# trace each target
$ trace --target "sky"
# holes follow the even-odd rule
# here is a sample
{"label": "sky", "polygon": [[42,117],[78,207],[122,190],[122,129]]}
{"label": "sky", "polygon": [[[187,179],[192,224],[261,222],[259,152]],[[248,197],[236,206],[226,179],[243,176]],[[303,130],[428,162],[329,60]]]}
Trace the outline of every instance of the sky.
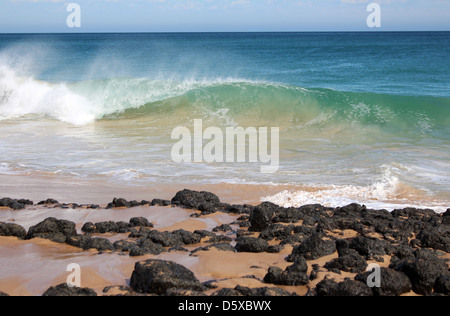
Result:
{"label": "sky", "polygon": [[[217,32],[240,31],[416,31],[450,31],[450,0],[298,0],[121,0],[0,0],[0,33],[21,33],[38,32],[42,33],[101,32]],[[370,14],[366,7],[373,2],[379,3],[381,8],[381,28],[371,28],[367,27],[367,18]],[[66,20],[71,13],[66,10],[69,3],[78,3],[81,9],[80,17],[81,28],[68,28]]]}

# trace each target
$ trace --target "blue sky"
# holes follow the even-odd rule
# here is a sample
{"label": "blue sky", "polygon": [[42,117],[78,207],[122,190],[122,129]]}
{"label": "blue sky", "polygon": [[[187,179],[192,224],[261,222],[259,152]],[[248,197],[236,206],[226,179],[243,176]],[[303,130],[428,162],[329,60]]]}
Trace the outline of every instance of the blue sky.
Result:
{"label": "blue sky", "polygon": [[[386,31],[439,30],[450,31],[450,0],[272,0],[97,0],[0,0],[0,33],[17,32],[153,32],[228,31],[371,31],[365,23],[369,14],[366,10],[368,3],[377,2],[381,5],[382,27],[376,31]],[[81,7],[81,28],[71,29],[66,26],[67,15],[66,7],[69,2],[78,3]]]}

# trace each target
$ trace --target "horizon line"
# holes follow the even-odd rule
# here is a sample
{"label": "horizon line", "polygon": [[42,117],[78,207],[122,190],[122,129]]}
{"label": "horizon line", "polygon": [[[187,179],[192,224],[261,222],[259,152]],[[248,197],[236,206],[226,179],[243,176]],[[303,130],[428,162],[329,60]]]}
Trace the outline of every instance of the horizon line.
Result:
{"label": "horizon line", "polygon": [[76,32],[1,32],[0,30],[0,34],[34,34],[38,35],[51,34],[116,34],[196,34],[194,33],[203,34],[208,33],[212,34],[227,33],[271,33],[437,33],[450,32],[450,30],[393,30],[389,31],[373,30],[365,30],[367,31],[359,30],[344,30],[340,31],[98,31]]}

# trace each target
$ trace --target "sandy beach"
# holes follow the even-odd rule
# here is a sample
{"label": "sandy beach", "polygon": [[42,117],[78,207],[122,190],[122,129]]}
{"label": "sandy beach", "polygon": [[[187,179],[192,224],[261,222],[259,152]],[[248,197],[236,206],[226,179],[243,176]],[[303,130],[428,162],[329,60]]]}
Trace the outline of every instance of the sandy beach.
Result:
{"label": "sandy beach", "polygon": [[[111,221],[127,223],[132,218],[145,218],[154,226],[151,230],[162,233],[183,230],[193,234],[200,231],[227,237],[224,249],[213,247],[218,244],[210,241],[206,235],[196,242],[175,247],[166,247],[159,255],[149,254],[133,257],[126,251],[114,250],[83,249],[41,238],[0,237],[0,291],[15,296],[39,296],[52,286],[65,283],[69,274],[66,269],[69,264],[77,263],[81,268],[81,287],[93,289],[98,295],[138,295],[128,287],[136,262],[156,259],[178,263],[193,272],[200,282],[212,285],[210,289],[205,289],[202,294],[209,295],[238,286],[252,289],[277,288],[291,294],[304,296],[317,292],[318,283],[331,279],[338,283],[353,279],[364,270],[367,264],[376,263],[383,268],[391,267],[401,247],[410,247],[401,240],[391,240],[387,233],[381,234],[374,231],[371,222],[365,229],[344,227],[340,229],[321,221],[308,223],[304,220],[278,220],[271,224],[276,231],[283,227],[293,230],[291,237],[299,236],[291,242],[280,231],[271,238],[263,237],[270,225],[265,229],[255,229],[255,209],[247,213],[233,213],[225,210],[226,205],[216,211],[200,212],[196,209],[187,209],[185,205],[175,206],[172,199],[172,205],[167,206],[149,205],[107,208],[107,204],[100,204],[98,209],[91,209],[89,205],[57,204],[30,205],[21,210],[13,210],[6,207],[0,208],[0,222],[19,225],[28,231],[35,225],[51,218],[70,221],[74,226],[78,235],[87,235],[91,238],[104,238],[113,243],[122,240],[139,240],[139,236],[129,237],[130,232],[85,233],[83,229],[86,223],[99,223]],[[368,240],[389,241],[394,247],[385,253],[374,250],[377,255],[360,253],[355,255],[363,261],[363,265],[356,271],[329,269],[324,266],[338,259],[344,255],[335,248],[327,253],[322,253],[315,257],[307,257],[307,269],[304,274],[309,280],[302,285],[269,284],[266,277],[272,266],[287,271],[293,262],[286,261],[296,249],[314,235],[314,230],[323,234],[319,242],[346,240],[351,240],[362,237]],[[241,187],[221,188],[224,201],[231,201],[234,194],[241,197],[236,204],[243,204],[248,201],[248,192],[256,188]],[[247,238],[263,242],[277,250],[249,250],[237,251],[241,238]],[[439,248],[434,256],[450,267],[450,254],[441,247],[428,244],[430,255],[435,252],[431,248]],[[330,208],[316,213],[319,217],[335,214],[340,211]],[[430,211],[416,211],[420,221],[426,222],[420,214],[431,215]],[[410,248],[411,254],[421,248],[421,242]],[[400,295],[418,295],[412,288]],[[224,231],[214,229],[224,224],[231,225]],[[362,221],[353,215],[345,220]],[[145,194],[155,196],[160,188]],[[125,197],[135,197],[139,192],[133,192]],[[446,219],[441,215],[435,213],[435,219]],[[105,201],[105,197],[97,197],[96,201]],[[404,214],[399,220],[409,220]],[[409,241],[417,239],[413,233]],[[198,191],[188,191],[194,194],[202,194]],[[309,234],[298,233],[307,229]],[[366,210],[359,205],[362,214]],[[449,247],[444,238],[444,247]],[[106,293],[102,290],[113,287]],[[163,198],[170,195],[169,190]],[[343,220],[340,216],[336,223]],[[89,199],[88,194],[82,200]]]}

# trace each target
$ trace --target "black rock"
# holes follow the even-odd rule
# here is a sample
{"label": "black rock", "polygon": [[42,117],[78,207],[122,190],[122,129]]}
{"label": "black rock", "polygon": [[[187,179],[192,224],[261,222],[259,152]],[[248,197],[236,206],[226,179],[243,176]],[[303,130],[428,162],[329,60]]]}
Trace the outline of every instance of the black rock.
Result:
{"label": "black rock", "polygon": [[87,223],[85,223],[82,228],[81,227],[82,232],[90,234],[95,233],[97,229],[96,230],[96,226],[93,223],[89,222]]}
{"label": "black rock", "polygon": [[227,243],[232,241],[233,239],[231,237],[223,235],[215,235],[209,238],[209,239],[204,242],[207,243],[221,243],[225,242]]}
{"label": "black rock", "polygon": [[148,219],[141,217],[135,217],[130,219],[130,225],[133,227],[148,227],[152,228],[155,226],[149,222]]}
{"label": "black rock", "polygon": [[220,290],[212,294],[212,296],[221,296],[219,297],[228,296],[235,296],[258,297],[267,297],[288,296],[292,296],[292,294],[284,290],[277,288],[271,288],[267,287],[259,288],[253,288],[253,289],[246,287],[241,286],[237,285],[234,289],[226,288]]}
{"label": "black rock", "polygon": [[348,279],[340,283],[337,283],[333,280],[325,279],[317,284],[315,291],[317,296],[343,297],[373,296],[373,292],[365,283]]}
{"label": "black rock", "polygon": [[0,291],[0,297],[9,297],[9,295],[5,293]]}
{"label": "black rock", "polygon": [[450,295],[450,273],[448,272],[446,273],[441,275],[437,278],[434,289],[436,293],[440,293],[446,295]]}
{"label": "black rock", "polygon": [[[228,205],[226,209],[224,210],[228,213],[237,214],[249,214],[254,210],[254,206],[248,205]],[[246,220],[248,220],[247,218]]]}
{"label": "black rock", "polygon": [[28,205],[34,205],[34,202],[30,200],[26,199],[19,199],[17,202],[21,204]]}
{"label": "black rock", "polygon": [[450,254],[450,229],[448,228],[446,229],[436,229],[422,230],[417,237],[418,240],[420,240],[422,247],[431,248],[444,251]]}
{"label": "black rock", "polygon": [[365,271],[368,265],[365,259],[359,255],[349,255],[337,258],[327,263],[323,266],[330,271],[335,269],[346,272],[355,273],[359,273]]}
{"label": "black rock", "polygon": [[294,231],[295,226],[291,225],[288,226],[279,224],[272,224],[259,234],[259,238],[261,238],[269,241],[275,239],[275,238],[284,239],[291,235]]}
{"label": "black rock", "polygon": [[85,235],[78,235],[76,236],[70,236],[66,238],[66,243],[69,245],[80,248],[84,250],[86,250],[90,249],[91,238]]}
{"label": "black rock", "polygon": [[39,238],[48,239],[60,243],[65,243],[67,238],[70,237],[77,236],[77,232],[74,223],[66,220],[59,220],[55,218],[47,218],[42,222],[30,228],[27,234],[26,239]]}
{"label": "black rock", "polygon": [[113,246],[115,250],[116,251],[129,252],[134,248],[139,248],[139,246],[140,242],[136,240],[117,240],[119,241],[114,242]]}
{"label": "black rock", "polygon": [[292,258],[297,256],[301,256],[308,260],[315,260],[322,257],[333,254],[336,250],[336,242],[333,240],[326,239],[325,235],[321,232],[317,232],[310,237],[306,239],[303,243],[295,247],[292,252],[291,259],[292,262]]}
{"label": "black rock", "polygon": [[79,297],[85,296],[89,296],[93,297],[97,296],[96,292],[91,289],[87,288],[70,287],[65,283],[54,287],[50,287],[43,295],[45,297],[67,297],[74,296],[74,297],[81,296]]}
{"label": "black rock", "polygon": [[98,233],[102,234],[109,233],[119,233],[120,229],[119,225],[115,222],[111,221],[106,221],[108,222],[103,222],[95,223],[95,232]]}
{"label": "black rock", "polygon": [[239,252],[243,252],[256,253],[265,252],[269,246],[268,242],[265,240],[259,238],[247,237],[242,237],[237,239],[237,243],[235,247],[238,253]]}
{"label": "black rock", "polygon": [[152,200],[151,205],[154,206],[170,206],[172,204],[171,201],[167,200],[156,199]]}
{"label": "black rock", "polygon": [[222,224],[224,225],[221,225],[217,227],[216,227],[211,231],[216,232],[229,232],[233,231],[233,230],[231,226],[227,224]]}
{"label": "black rock", "polygon": [[430,295],[432,292],[436,282],[439,277],[443,274],[447,273],[448,269],[446,265],[442,260],[435,258],[423,258],[418,257],[415,261],[406,261],[396,267],[396,270],[400,271],[406,274],[409,278],[412,284],[413,290],[415,293],[423,295]]}
{"label": "black rock", "polygon": [[190,232],[183,230],[175,230],[177,231],[173,231],[172,234],[179,237],[185,245],[191,245],[200,243],[202,236],[199,234]]}
{"label": "black rock", "polygon": [[288,267],[284,271],[277,267],[270,267],[267,274],[264,278],[264,282],[279,285],[297,286],[309,284],[309,276],[307,275],[308,267],[305,259],[300,257],[299,257],[293,265]]}
{"label": "black rock", "polygon": [[0,222],[0,236],[3,236],[8,237],[6,236],[16,237],[20,239],[24,239],[27,233],[25,229],[21,226],[13,223],[6,223]]}
{"label": "black rock", "polygon": [[92,238],[89,243],[89,249],[96,249],[99,251],[114,251],[114,247],[112,243],[107,239],[103,238]]}
{"label": "black rock", "polygon": [[196,209],[201,211],[202,213],[207,214],[215,212],[222,209],[222,204],[218,196],[212,193],[208,192],[200,192],[189,190],[184,190],[177,193],[171,202],[175,205],[181,206],[188,209]]}
{"label": "black rock", "polygon": [[48,199],[44,201],[40,201],[37,205],[49,205],[60,204],[57,200],[49,198],[50,199]]}
{"label": "black rock", "polygon": [[114,198],[112,203],[113,207],[118,208],[124,207],[125,208],[129,208],[131,207],[131,203],[126,200],[127,199],[121,198]]}
{"label": "black rock", "polygon": [[250,218],[251,226],[248,230],[260,232],[264,230],[270,226],[275,215],[280,209],[280,207],[272,203],[268,202],[264,202],[255,208],[251,213]]}
{"label": "black rock", "polygon": [[[380,268],[380,283],[381,287],[373,287],[372,289],[375,296],[399,296],[406,293],[410,292],[412,289],[412,285],[408,277],[404,273],[396,271],[391,269],[385,268]],[[367,283],[368,278],[369,278],[373,272],[369,271],[364,273],[359,274],[355,277],[355,281],[356,280]]]}
{"label": "black rock", "polygon": [[164,247],[175,247],[182,246],[184,243],[183,236],[180,234],[175,234],[171,232],[150,231],[147,238],[154,242],[159,244],[163,246]]}
{"label": "black rock", "polygon": [[[7,207],[14,210],[19,210],[24,209],[26,205],[28,205],[27,203],[23,203],[19,202],[21,201],[25,202],[29,200],[17,200],[9,198],[2,198],[4,199],[0,199],[0,207]],[[32,203],[31,200],[30,202]]]}
{"label": "black rock", "polygon": [[338,251],[343,251],[343,248],[348,248],[356,250],[360,255],[365,257],[367,260],[376,259],[380,256],[389,255],[393,253],[394,249],[390,243],[384,240],[360,236],[354,238],[343,240],[339,240],[337,243]]}
{"label": "black rock", "polygon": [[197,291],[202,291],[205,289],[192,272],[183,266],[173,262],[160,260],[147,260],[145,261],[137,262],[130,280],[130,285],[132,289],[138,292],[143,293],[162,295],[166,294],[169,289],[179,289]]}
{"label": "black rock", "polygon": [[164,247],[163,247],[159,244],[154,243],[150,240],[148,239],[141,242],[138,247],[131,248],[130,252],[130,256],[133,257],[147,255],[147,254],[158,255],[165,251]]}
{"label": "black rock", "polygon": [[194,233],[199,234],[202,238],[207,237],[211,237],[218,236],[214,233],[206,230],[195,230]]}
{"label": "black rock", "polygon": [[133,296],[137,296],[141,295],[133,291],[130,287],[126,286],[117,285],[115,286],[111,286],[105,287],[103,290],[103,294],[104,292],[105,296],[115,296],[122,297]]}

